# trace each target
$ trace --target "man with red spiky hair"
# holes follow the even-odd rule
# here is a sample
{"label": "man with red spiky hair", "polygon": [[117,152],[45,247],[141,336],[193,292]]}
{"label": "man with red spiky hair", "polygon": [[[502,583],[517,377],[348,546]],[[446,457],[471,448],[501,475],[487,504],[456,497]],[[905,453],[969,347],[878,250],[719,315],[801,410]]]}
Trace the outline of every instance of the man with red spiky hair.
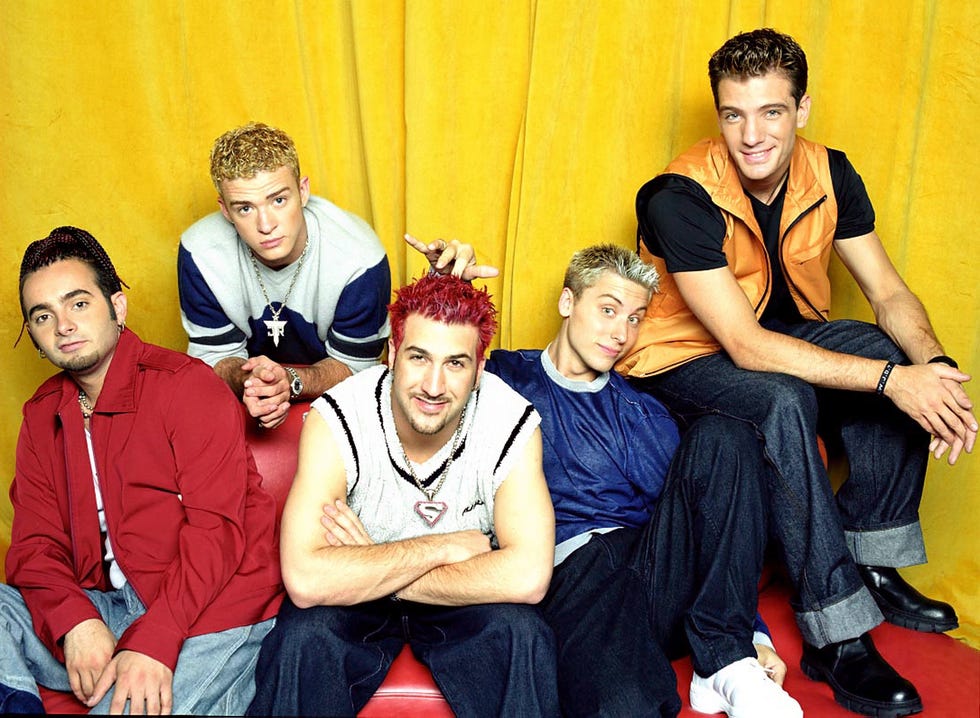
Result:
{"label": "man with red spiky hair", "polygon": [[540,418],[531,405],[496,377],[483,373],[484,353],[496,329],[496,312],[488,294],[455,277],[429,275],[400,290],[389,310],[392,330],[387,367],[369,368],[335,386],[314,402],[301,436],[298,470],[283,513],[281,555],[288,596],[260,656],[251,714],[355,715],[370,699],[405,642],[429,669],[450,705],[459,716],[558,715],[554,637],[535,605],[545,596],[551,575],[554,547],[554,515],[542,469]]}

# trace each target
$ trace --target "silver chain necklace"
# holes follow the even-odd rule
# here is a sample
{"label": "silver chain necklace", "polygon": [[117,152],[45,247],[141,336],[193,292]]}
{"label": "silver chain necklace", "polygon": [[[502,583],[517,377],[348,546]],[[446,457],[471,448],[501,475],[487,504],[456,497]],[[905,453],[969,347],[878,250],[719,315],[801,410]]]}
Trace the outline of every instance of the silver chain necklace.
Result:
{"label": "silver chain necklace", "polygon": [[438,479],[433,486],[426,488],[416,473],[408,456],[399,439],[399,443],[406,466],[416,486],[426,497],[427,501],[417,501],[414,505],[415,512],[432,528],[439,521],[448,509],[448,504],[442,501],[434,501],[435,496],[444,484],[449,472],[463,434],[463,428],[466,417],[466,408],[465,405],[453,436],[452,446],[444,467]]}
{"label": "silver chain necklace", "polygon": [[278,347],[279,339],[284,336],[284,331],[287,321],[278,319],[285,308],[306,258],[311,242],[310,237],[307,235],[306,242],[288,288],[278,310],[274,309],[270,299],[259,268],[254,252],[250,249],[249,256],[257,279],[264,298],[268,306],[273,318],[264,322],[268,330],[267,336],[273,338],[274,346]]}

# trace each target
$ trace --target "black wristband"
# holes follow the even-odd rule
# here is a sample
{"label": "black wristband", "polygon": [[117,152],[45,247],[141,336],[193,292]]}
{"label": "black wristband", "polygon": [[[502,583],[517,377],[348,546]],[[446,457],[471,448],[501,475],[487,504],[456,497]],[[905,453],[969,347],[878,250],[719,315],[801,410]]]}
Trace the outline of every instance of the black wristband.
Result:
{"label": "black wristband", "polygon": [[889,377],[896,364],[890,361],[886,363],[886,364],[877,384],[876,393],[882,396]]}
{"label": "black wristband", "polygon": [[954,368],[958,369],[958,363],[950,357],[945,355],[939,355],[930,359],[927,363],[944,363]]}

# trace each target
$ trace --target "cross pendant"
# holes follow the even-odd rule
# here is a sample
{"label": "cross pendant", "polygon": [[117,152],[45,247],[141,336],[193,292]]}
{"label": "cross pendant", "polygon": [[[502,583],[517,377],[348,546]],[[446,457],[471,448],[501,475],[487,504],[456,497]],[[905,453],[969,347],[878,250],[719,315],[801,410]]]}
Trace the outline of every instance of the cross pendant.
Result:
{"label": "cross pendant", "polygon": [[284,320],[263,320],[268,330],[267,336],[273,338],[274,346],[278,347],[280,337],[284,337],[284,329],[287,322]]}

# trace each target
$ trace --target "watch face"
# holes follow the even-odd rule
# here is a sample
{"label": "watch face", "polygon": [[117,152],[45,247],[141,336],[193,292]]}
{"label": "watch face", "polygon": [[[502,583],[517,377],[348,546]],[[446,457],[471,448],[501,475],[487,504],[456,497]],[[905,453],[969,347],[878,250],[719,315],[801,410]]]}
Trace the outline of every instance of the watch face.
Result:
{"label": "watch face", "polygon": [[290,385],[291,398],[296,398],[303,392],[303,384],[297,373],[294,369],[287,367],[286,370],[291,378]]}

